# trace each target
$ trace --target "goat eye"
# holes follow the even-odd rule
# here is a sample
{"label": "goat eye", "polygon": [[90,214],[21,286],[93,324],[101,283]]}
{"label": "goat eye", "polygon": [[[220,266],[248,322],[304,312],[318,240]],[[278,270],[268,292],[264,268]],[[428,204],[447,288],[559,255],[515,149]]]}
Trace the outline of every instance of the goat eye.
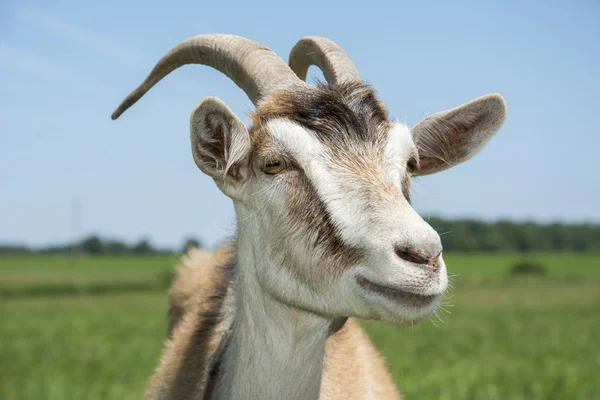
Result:
{"label": "goat eye", "polygon": [[262,167],[262,171],[267,174],[272,175],[278,174],[284,170],[287,166],[285,160],[282,156],[277,156],[265,160]]}
{"label": "goat eye", "polygon": [[409,173],[411,173],[415,171],[417,167],[417,163],[415,158],[413,156],[407,163],[407,169]]}

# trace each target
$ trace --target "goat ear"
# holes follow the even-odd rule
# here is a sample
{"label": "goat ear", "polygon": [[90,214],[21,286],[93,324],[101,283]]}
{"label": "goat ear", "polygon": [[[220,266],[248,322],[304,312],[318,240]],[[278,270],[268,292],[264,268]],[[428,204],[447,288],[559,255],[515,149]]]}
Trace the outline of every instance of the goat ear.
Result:
{"label": "goat ear", "polygon": [[412,128],[411,132],[419,153],[420,165],[414,175],[426,175],[442,171],[459,164],[469,159],[478,152],[501,127],[506,117],[507,107],[505,100],[500,94],[488,94],[455,108],[435,114],[425,119]]}
{"label": "goat ear", "polygon": [[222,101],[215,97],[206,97],[195,107],[190,119],[190,136],[194,161],[201,170],[219,183],[230,185],[243,182],[247,176],[249,168],[248,163],[250,148],[250,137],[247,129],[241,120]]}

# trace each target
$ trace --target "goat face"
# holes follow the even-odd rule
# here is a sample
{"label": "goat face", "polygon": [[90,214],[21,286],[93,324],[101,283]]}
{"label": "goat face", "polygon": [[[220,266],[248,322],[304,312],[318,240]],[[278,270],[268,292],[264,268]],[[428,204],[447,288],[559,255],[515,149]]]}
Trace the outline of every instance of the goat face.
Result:
{"label": "goat face", "polygon": [[301,89],[279,90],[259,105],[252,116],[254,124],[249,130],[220,100],[209,98],[200,103],[191,117],[191,133],[193,156],[200,169],[212,176],[223,192],[234,200],[240,229],[250,238],[254,250],[256,273],[263,287],[272,295],[290,305],[331,317],[348,316],[385,320],[394,323],[416,321],[430,314],[436,307],[448,284],[440,237],[410,206],[410,176],[437,172],[468,159],[483,146],[504,121],[505,105],[501,96],[488,95],[452,110],[431,116],[412,129],[388,119],[386,110],[372,89],[363,83],[355,82]]}

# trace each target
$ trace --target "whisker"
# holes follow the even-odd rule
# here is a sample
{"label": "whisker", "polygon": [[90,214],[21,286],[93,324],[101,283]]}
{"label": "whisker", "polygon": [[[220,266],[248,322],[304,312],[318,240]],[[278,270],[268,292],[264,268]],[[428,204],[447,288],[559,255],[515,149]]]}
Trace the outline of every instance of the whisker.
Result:
{"label": "whisker", "polygon": [[432,317],[430,314],[429,318],[428,318],[431,323],[437,328],[439,328],[437,324],[436,325],[435,321],[433,321]]}

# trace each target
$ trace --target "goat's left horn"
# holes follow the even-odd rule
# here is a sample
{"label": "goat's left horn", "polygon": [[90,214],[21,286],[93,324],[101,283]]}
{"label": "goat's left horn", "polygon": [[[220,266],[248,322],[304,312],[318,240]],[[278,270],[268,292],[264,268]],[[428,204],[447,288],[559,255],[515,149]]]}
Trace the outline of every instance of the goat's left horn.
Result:
{"label": "goat's left horn", "polygon": [[312,64],[318,66],[322,71],[328,83],[338,83],[344,81],[350,81],[361,80],[360,75],[349,55],[342,50],[337,44],[327,38],[315,36],[308,36],[303,38],[295,45],[290,54],[289,59],[289,66],[303,82],[305,81],[308,69]]}
{"label": "goat's left horn", "polygon": [[283,86],[296,85],[305,86],[305,83],[299,80],[285,62],[271,50],[261,44],[239,36],[220,34],[207,34],[193,37],[185,40],[177,45],[159,60],[155,67],[141,84],[125,98],[112,115],[113,120],[117,118],[126,110],[135,103],[158,82],[172,71],[184,65],[191,64],[200,64],[212,67],[223,73],[235,82],[248,96],[255,105],[268,96],[277,88]]}

